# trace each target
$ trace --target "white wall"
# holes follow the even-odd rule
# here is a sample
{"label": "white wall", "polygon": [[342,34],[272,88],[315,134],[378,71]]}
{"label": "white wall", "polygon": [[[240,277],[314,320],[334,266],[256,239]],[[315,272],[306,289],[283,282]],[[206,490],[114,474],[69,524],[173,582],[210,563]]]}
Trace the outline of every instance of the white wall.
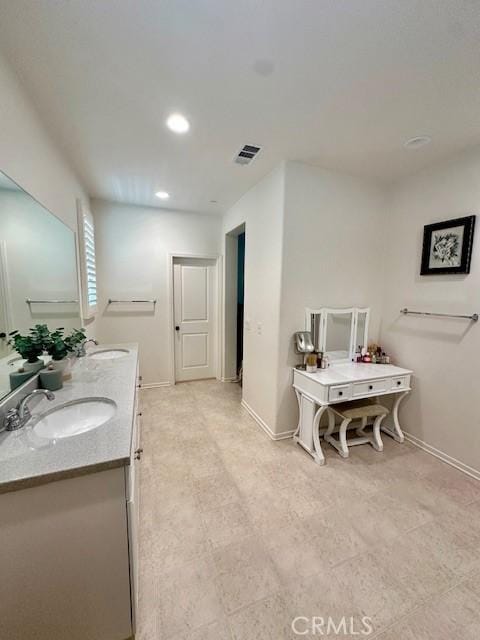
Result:
{"label": "white wall", "polygon": [[0,240],[5,242],[6,262],[8,269],[8,298],[5,302],[8,310],[7,316],[11,324],[9,331],[15,330],[26,331],[36,323],[46,323],[51,330],[62,325],[67,331],[81,326],[79,306],[74,304],[56,305],[46,305],[42,304],[26,305],[25,298],[40,299],[58,299],[75,300],[79,298],[76,265],[75,237],[72,230],[53,216],[27,194],[19,190],[0,189]]}
{"label": "white wall", "polygon": [[[423,230],[423,224],[480,212],[480,149],[476,149],[406,180],[393,188],[385,189],[367,181],[295,162],[289,162],[256,185],[225,215],[223,233],[227,233],[246,222],[245,321],[251,325],[245,332],[244,371],[244,399],[276,436],[295,428],[298,417],[295,397],[291,387],[291,368],[300,358],[294,354],[292,335],[304,326],[304,309],[308,306],[369,306],[371,310],[370,340],[378,340],[393,356],[395,363],[414,369],[414,390],[402,407],[402,424],[407,432],[462,463],[480,471],[480,422],[475,400],[480,377],[480,326],[461,320],[443,320],[401,316],[398,311],[403,307],[455,313],[480,312],[480,229],[477,225],[470,275],[419,277]],[[259,321],[262,325],[261,336],[256,331]]]}
{"label": "white wall", "polygon": [[[51,212],[72,229],[76,231],[76,198],[88,203],[88,195],[60,151],[52,141],[49,134],[44,127],[29,99],[6,60],[0,54],[0,170],[13,180]],[[94,322],[89,322],[88,332],[94,331]]]}
{"label": "white wall", "polygon": [[[384,191],[366,181],[295,162],[288,162],[261,181],[227,212],[224,221],[224,234],[246,222],[244,367],[243,397],[251,409],[264,421],[276,437],[295,429],[298,419],[297,403],[291,384],[291,369],[299,360],[293,349],[293,333],[304,328],[304,311],[307,306],[370,306],[372,310],[371,337],[375,339],[378,335],[383,284],[383,244],[386,212]],[[370,248],[361,248],[367,234]],[[257,332],[261,323],[261,335]]]}
{"label": "white wall", "polygon": [[276,431],[282,432],[294,429],[298,419],[297,403],[291,385],[291,367],[300,361],[293,348],[293,333],[304,328],[306,306],[312,308],[323,306],[342,307],[355,306],[371,308],[370,339],[378,338],[383,287],[383,239],[387,212],[384,191],[369,181],[295,162],[289,162],[286,167],[285,192],[285,214],[281,308],[281,326],[279,344],[280,361]]}
{"label": "white wall", "polygon": [[[216,216],[163,210],[152,208],[118,204],[100,200],[92,200],[92,207],[95,218],[99,305],[96,330],[96,337],[102,342],[138,342],[140,346],[140,365],[144,383],[149,384],[165,383],[171,380],[169,338],[169,326],[170,302],[168,296],[168,255],[173,253],[199,255],[220,255],[221,218]],[[106,307],[108,298],[117,299],[157,299],[154,314],[150,305],[133,306],[127,305]]]}
{"label": "white wall", "polygon": [[471,313],[480,311],[480,219],[478,219],[470,275],[419,276],[424,224],[472,214],[480,214],[480,148],[453,158],[449,163],[424,171],[395,187],[390,194],[390,213],[387,239],[386,286],[381,340],[394,355],[397,362],[415,370],[414,389],[402,408],[402,419],[406,430],[421,440],[480,471],[480,421],[477,402],[480,380],[480,323],[474,324],[467,321],[401,316],[398,311],[404,307],[448,313]]}
{"label": "white wall", "polygon": [[[284,169],[282,165],[250,190],[225,214],[223,222],[223,240],[225,252],[225,235],[245,223],[246,244],[245,255],[245,291],[244,312],[245,320],[244,343],[244,374],[243,399],[270,428],[275,425],[278,366],[278,345],[280,325],[280,291],[281,283],[284,195]],[[236,313],[236,295],[233,301]]]}
{"label": "white wall", "polygon": [[50,138],[14,74],[4,59],[0,55],[0,169],[53,213],[72,228],[76,230],[76,213],[75,198],[81,198],[88,202],[87,194]]}

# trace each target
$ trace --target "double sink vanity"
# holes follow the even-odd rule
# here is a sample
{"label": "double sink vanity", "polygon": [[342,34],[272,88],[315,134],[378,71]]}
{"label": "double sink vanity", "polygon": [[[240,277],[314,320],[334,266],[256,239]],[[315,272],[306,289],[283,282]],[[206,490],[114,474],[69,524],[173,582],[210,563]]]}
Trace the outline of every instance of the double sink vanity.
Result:
{"label": "double sink vanity", "polygon": [[141,457],[140,432],[137,389],[139,385],[137,345],[129,344],[89,349],[86,356],[77,360],[72,371],[72,379],[48,398],[46,393],[38,390],[38,376],[31,379],[0,402],[0,428],[22,403],[32,414],[21,428],[0,432],[0,637],[15,640],[66,638],[73,640],[124,640],[134,635],[136,615],[138,491],[137,466]]}

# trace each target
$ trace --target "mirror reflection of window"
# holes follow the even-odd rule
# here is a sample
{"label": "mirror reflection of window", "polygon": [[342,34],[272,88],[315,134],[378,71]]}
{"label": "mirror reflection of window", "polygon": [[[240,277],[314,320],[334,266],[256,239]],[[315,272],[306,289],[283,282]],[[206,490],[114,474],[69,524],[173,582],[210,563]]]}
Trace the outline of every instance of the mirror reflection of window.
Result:
{"label": "mirror reflection of window", "polygon": [[326,321],[326,338],[325,351],[332,360],[349,359],[349,355],[353,315],[350,311],[349,313],[328,313]]}

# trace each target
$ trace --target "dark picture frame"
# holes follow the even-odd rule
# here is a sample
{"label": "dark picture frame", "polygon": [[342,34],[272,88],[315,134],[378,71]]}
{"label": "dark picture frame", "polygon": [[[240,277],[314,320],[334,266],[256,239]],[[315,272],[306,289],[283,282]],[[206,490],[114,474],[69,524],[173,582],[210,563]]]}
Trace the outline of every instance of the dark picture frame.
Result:
{"label": "dark picture frame", "polygon": [[472,215],[427,225],[424,226],[422,258],[420,275],[463,274],[468,274],[470,269],[475,223],[476,216]]}

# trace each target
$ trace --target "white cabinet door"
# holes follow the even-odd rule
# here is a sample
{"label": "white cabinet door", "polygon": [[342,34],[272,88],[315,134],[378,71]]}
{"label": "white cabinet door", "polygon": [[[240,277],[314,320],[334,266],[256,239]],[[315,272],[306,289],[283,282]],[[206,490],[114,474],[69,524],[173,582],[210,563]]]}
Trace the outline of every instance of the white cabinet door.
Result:
{"label": "white cabinet door", "polygon": [[121,467],[58,481],[0,495],[0,639],[5,640],[122,640],[132,635],[127,523],[125,503],[125,470]]}
{"label": "white cabinet door", "polygon": [[141,413],[139,410],[139,395],[136,391],[135,400],[134,419],[132,439],[130,459],[130,464],[126,469],[127,493],[127,509],[128,525],[130,572],[131,601],[132,615],[132,624],[134,634],[137,626],[138,606],[139,564],[138,542],[140,495],[139,489],[140,481],[140,471],[139,467],[143,451],[141,444]]}
{"label": "white cabinet door", "polygon": [[178,258],[174,262],[174,293],[175,349],[175,375],[176,381],[196,380],[215,377],[216,331],[216,293],[215,289],[216,273],[216,264],[214,260]]}
{"label": "white cabinet door", "polygon": [[132,622],[133,632],[135,633],[137,625],[138,609],[139,564],[138,550],[139,508],[139,475],[140,471],[138,467],[140,463],[138,458],[134,458],[131,462],[130,469],[130,489],[131,493],[130,498],[127,503],[128,529],[129,537],[130,575],[131,600]]}

